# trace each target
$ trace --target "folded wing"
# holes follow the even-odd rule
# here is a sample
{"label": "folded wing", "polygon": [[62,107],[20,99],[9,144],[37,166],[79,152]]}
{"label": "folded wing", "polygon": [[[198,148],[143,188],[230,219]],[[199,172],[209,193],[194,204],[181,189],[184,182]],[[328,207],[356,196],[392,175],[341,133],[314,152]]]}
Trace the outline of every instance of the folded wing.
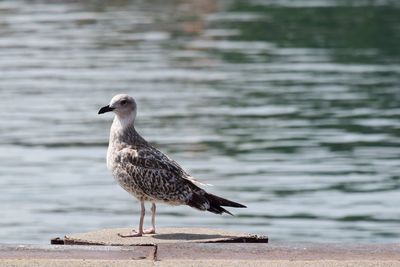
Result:
{"label": "folded wing", "polygon": [[149,199],[156,201],[162,201],[171,204],[185,204],[200,210],[207,210],[214,213],[220,214],[225,212],[231,214],[220,206],[242,207],[246,207],[240,204],[208,193],[193,183],[196,182],[179,164],[172,160],[155,148],[135,149],[125,148],[117,154],[118,169],[123,172],[131,178],[137,189]]}

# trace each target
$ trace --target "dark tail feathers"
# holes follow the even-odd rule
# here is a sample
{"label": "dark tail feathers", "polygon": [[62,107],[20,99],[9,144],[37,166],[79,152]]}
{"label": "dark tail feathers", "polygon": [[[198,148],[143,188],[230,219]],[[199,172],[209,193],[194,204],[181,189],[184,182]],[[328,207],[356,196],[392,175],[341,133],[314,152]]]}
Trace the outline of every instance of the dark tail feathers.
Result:
{"label": "dark tail feathers", "polygon": [[[217,214],[227,213],[233,216],[233,214],[228,211],[221,206],[229,207],[242,208],[246,208],[246,206],[217,196],[212,194],[207,193],[203,194],[193,194],[193,195],[191,199],[188,203],[188,205],[197,209],[210,211],[211,212]],[[209,207],[205,204],[209,203]]]}

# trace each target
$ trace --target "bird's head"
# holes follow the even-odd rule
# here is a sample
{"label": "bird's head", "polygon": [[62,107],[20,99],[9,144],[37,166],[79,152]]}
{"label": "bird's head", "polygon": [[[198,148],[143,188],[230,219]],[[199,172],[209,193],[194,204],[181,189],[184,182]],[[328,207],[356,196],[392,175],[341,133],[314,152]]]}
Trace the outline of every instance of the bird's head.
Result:
{"label": "bird's head", "polygon": [[112,98],[109,104],[109,105],[102,107],[98,112],[98,114],[101,114],[112,111],[113,112],[121,119],[126,120],[130,120],[133,122],[136,116],[137,106],[135,101],[133,98],[126,94],[118,94]]}

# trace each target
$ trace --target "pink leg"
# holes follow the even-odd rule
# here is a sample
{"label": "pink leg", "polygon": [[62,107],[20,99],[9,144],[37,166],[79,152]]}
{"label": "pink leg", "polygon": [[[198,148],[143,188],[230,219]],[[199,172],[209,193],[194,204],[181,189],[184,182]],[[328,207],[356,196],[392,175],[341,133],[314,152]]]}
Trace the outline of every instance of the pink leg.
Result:
{"label": "pink leg", "polygon": [[152,225],[152,227],[143,231],[145,232],[143,233],[148,234],[153,234],[157,233],[155,231],[155,222],[156,206],[154,202],[153,202],[151,207],[152,215],[151,221]]}
{"label": "pink leg", "polygon": [[143,232],[143,227],[145,212],[145,206],[143,201],[141,201],[141,211],[139,225],[139,229],[137,233],[135,230],[132,231],[136,233],[130,234],[122,234],[118,233],[118,236],[123,237],[139,237],[143,235],[144,231]]}

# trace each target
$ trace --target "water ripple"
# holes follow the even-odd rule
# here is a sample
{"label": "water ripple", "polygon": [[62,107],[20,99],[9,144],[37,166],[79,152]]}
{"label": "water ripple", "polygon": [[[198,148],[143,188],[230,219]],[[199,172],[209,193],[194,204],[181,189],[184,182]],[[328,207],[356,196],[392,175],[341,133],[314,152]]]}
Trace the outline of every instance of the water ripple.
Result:
{"label": "water ripple", "polygon": [[97,111],[116,93],[125,92],[135,96],[139,106],[137,129],[150,141],[179,162],[198,179],[215,185],[207,190],[248,205],[248,209],[234,210],[235,218],[199,213],[186,207],[159,206],[159,227],[193,225],[222,228],[268,234],[271,240],[293,241],[390,242],[398,240],[400,171],[400,105],[399,84],[400,62],[398,5],[390,1],[346,1],[336,0],[290,1],[282,0],[260,1],[205,1],[200,8],[195,0],[182,3],[152,0],[99,3],[68,1],[0,1],[0,154],[1,218],[0,242],[47,243],[49,238],[73,232],[81,232],[100,228],[131,227],[138,212],[138,204],[115,184],[105,165],[108,133],[112,116],[98,116]]}

